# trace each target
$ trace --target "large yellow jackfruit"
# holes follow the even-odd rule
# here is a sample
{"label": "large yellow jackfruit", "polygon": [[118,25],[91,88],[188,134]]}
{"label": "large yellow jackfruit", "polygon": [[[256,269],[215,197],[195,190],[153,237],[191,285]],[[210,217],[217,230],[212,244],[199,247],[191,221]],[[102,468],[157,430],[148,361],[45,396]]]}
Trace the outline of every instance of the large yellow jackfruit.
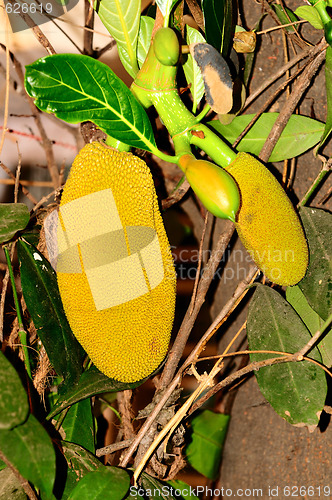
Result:
{"label": "large yellow jackfruit", "polygon": [[74,334],[98,369],[111,378],[124,382],[138,381],[150,375],[162,362],[167,352],[174,315],[176,278],[170,249],[160,213],[151,173],[145,162],[130,153],[119,152],[97,142],[85,146],[76,157],[64,188],[60,206],[58,230],[58,243],[59,251],[57,267],[58,284],[65,311]]}
{"label": "large yellow jackfruit", "polygon": [[236,227],[242,242],[258,266],[270,280],[279,285],[295,285],[304,277],[308,264],[308,247],[300,221],[288,197],[278,182],[265,166],[252,156],[246,153],[239,153],[234,161],[227,167],[227,171],[232,175],[239,187],[241,199],[240,209],[237,215]]}

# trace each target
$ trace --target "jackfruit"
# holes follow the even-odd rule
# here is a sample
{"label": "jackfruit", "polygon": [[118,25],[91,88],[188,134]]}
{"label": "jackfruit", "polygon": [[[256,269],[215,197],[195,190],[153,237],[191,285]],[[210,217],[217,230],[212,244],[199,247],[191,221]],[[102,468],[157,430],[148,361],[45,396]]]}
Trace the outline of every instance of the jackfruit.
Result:
{"label": "jackfruit", "polygon": [[240,208],[237,214],[236,223],[237,231],[241,240],[253,259],[269,280],[277,284],[288,286],[297,284],[305,275],[308,264],[308,247],[300,221],[286,193],[276,179],[263,164],[247,153],[238,153],[236,159],[227,167],[227,171],[231,174],[237,183],[240,191],[241,201]]}
{"label": "jackfruit", "polygon": [[58,246],[57,278],[64,309],[73,332],[98,369],[109,377],[122,382],[136,382],[148,376],[157,369],[166,355],[174,316],[176,277],[171,252],[161,216],[151,173],[145,162],[132,154],[115,150],[95,142],[85,146],[75,158],[62,194],[57,232]]}
{"label": "jackfruit", "polygon": [[179,162],[180,166],[184,171],[188,181],[196,194],[206,208],[216,217],[225,218],[235,221],[235,216],[239,208],[240,201],[239,192],[236,184],[231,175],[222,168],[206,160],[198,160],[188,155],[183,155]]}

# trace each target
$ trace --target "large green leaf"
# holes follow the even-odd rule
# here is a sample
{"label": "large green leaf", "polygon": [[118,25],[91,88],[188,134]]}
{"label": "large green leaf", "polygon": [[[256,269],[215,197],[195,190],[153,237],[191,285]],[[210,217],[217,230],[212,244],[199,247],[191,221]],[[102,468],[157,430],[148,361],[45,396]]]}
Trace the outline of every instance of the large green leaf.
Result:
{"label": "large green leaf", "polygon": [[20,263],[22,291],[28,309],[51,363],[58,375],[63,376],[68,383],[72,383],[78,379],[82,371],[83,350],[73,335],[64,312],[58,289],[57,280],[55,272],[49,263],[35,247],[26,241],[18,240],[18,255]]}
{"label": "large green leaf", "polygon": [[[145,16],[141,16],[139,33],[137,43],[137,61],[140,69],[143,64],[150,46],[153,27],[154,25],[154,21],[151,17]],[[131,64],[128,53],[120,46],[118,48],[119,55],[122,63],[127,72],[134,78],[136,74],[133,70]]]}
{"label": "large green leaf", "polygon": [[207,42],[218,50],[225,58],[228,54],[228,51],[232,44],[231,44],[234,27],[233,23],[232,8],[232,0],[202,0],[202,6],[204,18],[205,30],[205,37]]}
{"label": "large green leaf", "polygon": [[314,6],[308,5],[300,5],[294,12],[297,16],[306,20],[315,28],[318,29],[323,29],[323,24],[321,19],[317,11]]}
{"label": "large green leaf", "polygon": [[[292,306],[305,324],[312,335],[322,328],[323,321],[317,313],[311,308],[306,299],[299,286],[286,287],[286,299]],[[330,368],[332,365],[332,331],[328,332],[325,332],[326,334],[318,346],[324,365]]]}
{"label": "large green leaf", "polygon": [[67,499],[71,492],[77,485],[80,479],[90,472],[103,467],[102,463],[91,453],[80,446],[69,442],[61,442],[61,451],[66,461],[67,465],[65,488],[61,496],[62,500]]}
{"label": "large green leaf", "polygon": [[36,487],[41,490],[43,499],[47,499],[52,498],[52,493],[55,476],[55,453],[51,439],[44,428],[33,415],[30,415],[27,421],[11,430],[0,430],[0,449],[11,463],[20,473],[23,477],[29,481]]}
{"label": "large green leaf", "polygon": [[191,441],[186,449],[186,454],[189,464],[196,470],[213,481],[218,476],[222,453],[223,446],[227,431],[230,416],[219,413],[215,413],[209,410],[204,410],[192,419],[191,423],[192,427],[192,432]]}
{"label": "large green leaf", "polygon": [[108,392],[116,392],[137,387],[142,384],[145,380],[133,383],[123,383],[109,378],[105,375],[98,371],[96,367],[92,366],[91,368],[82,374],[77,384],[68,389],[65,393],[60,396],[48,417],[50,418],[69,406],[77,402],[97,394]]}
{"label": "large green leaf", "polygon": [[[295,157],[303,153],[317,144],[324,129],[324,124],[316,120],[300,115],[292,115],[289,120],[269,158],[269,162],[276,162]],[[253,126],[239,143],[237,149],[242,152],[247,152],[258,156],[279,114],[277,113],[263,113]],[[219,132],[229,143],[233,143],[249,123],[255,114],[248,114],[235,117],[231,124],[225,125],[216,120],[209,122],[209,125]]]}
{"label": "large green leaf", "polygon": [[94,419],[92,414],[91,403],[90,399],[85,399],[74,404],[70,407],[62,424],[62,430],[64,431],[65,435],[63,439],[72,443],[82,446],[93,454],[95,450],[94,441]]}
{"label": "large green leaf", "polygon": [[17,372],[1,351],[0,354],[0,429],[10,429],[24,422],[28,415],[29,407],[27,396]]}
{"label": "large green leaf", "polygon": [[[262,368],[255,373],[261,392],[278,414],[292,424],[299,426],[307,426],[311,431],[317,426],[320,414],[324,406],[327,390],[325,373],[319,366],[307,361],[302,362],[290,362]],[[301,319],[287,301],[283,299],[278,292],[264,285],[258,285],[250,304],[247,322],[247,332],[250,350],[264,350],[295,353],[308,343],[311,336]],[[252,362],[259,361],[277,356],[275,354],[253,353],[249,355]],[[310,357],[320,361],[321,357],[317,349],[310,350]]]}
{"label": "large green leaf", "polygon": [[[190,85],[190,89],[193,99],[193,113],[195,113],[198,105],[204,95],[205,91],[204,82],[201,72],[196,62],[191,54],[187,54],[187,59],[183,65],[183,68],[188,85]],[[205,38],[201,35],[199,31],[187,25],[186,28],[186,40],[187,44],[200,43],[205,43]]]}
{"label": "large green leaf", "polygon": [[326,50],[325,73],[325,80],[327,99],[327,113],[326,122],[323,135],[321,141],[320,145],[323,145],[329,136],[331,132],[332,128],[332,48],[330,45]]}
{"label": "large green leaf", "polygon": [[[160,481],[154,477],[144,472],[141,477],[141,485],[144,489],[145,497],[151,500],[174,500],[176,497],[172,495],[172,487],[166,485],[166,483]],[[138,491],[138,498],[141,498],[140,491],[141,493],[141,487]],[[131,486],[130,490],[131,494],[134,490]]]}
{"label": "large green leaf", "polygon": [[57,117],[70,123],[77,123],[85,121],[91,121],[107,134],[120,141],[133,147],[138,147],[153,152],[156,148],[154,136],[151,124],[144,109],[126,86],[107,65],[88,56],[73,54],[60,54],[45,57],[38,60],[26,67],[25,82],[26,89],[29,95],[36,99],[35,104],[41,110],[50,113],[54,113]]}
{"label": "large green leaf", "polygon": [[30,216],[28,207],[22,203],[0,203],[0,243],[3,243],[9,240],[15,235],[17,231],[23,230],[25,228],[29,221]]}
{"label": "large green leaf", "polygon": [[309,246],[309,251],[310,255],[308,268],[305,276],[298,285],[302,291],[310,305],[324,321],[327,319],[332,310],[332,214],[319,209],[301,207],[299,211],[305,231]]}
{"label": "large green leaf", "polygon": [[[94,7],[105,27],[116,41],[118,48],[125,52],[130,62],[131,69],[134,75],[137,75],[138,69],[136,55],[137,38],[139,29],[141,8],[141,0],[96,0],[94,3]],[[120,56],[121,58],[121,52],[119,51]]]}
{"label": "large green leaf", "polygon": [[72,491],[68,498],[71,500],[81,500],[85,499],[94,500],[121,500],[125,497],[130,485],[130,478],[128,473],[124,470],[114,467],[108,467],[104,466],[87,474],[79,481],[77,485]]}
{"label": "large green leaf", "polygon": [[[167,484],[171,486],[170,494],[175,498],[179,498],[180,497],[185,500],[198,500],[198,497],[194,494],[195,490],[197,490],[198,488],[197,494],[203,491],[200,491],[203,486],[197,487],[196,489],[189,485],[183,481],[176,479],[172,480],[167,481]],[[173,493],[173,489],[175,490]]]}

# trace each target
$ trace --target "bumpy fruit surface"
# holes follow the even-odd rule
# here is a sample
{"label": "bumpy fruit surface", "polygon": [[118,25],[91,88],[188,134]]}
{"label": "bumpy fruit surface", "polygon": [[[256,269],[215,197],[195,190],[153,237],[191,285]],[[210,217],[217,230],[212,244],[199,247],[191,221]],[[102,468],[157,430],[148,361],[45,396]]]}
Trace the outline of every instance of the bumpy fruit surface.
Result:
{"label": "bumpy fruit surface", "polygon": [[58,284],[65,311],[74,334],[98,369],[111,378],[124,382],[135,382],[149,376],[162,362],[167,352],[174,315],[176,277],[169,245],[159,210],[158,203],[151,174],[145,162],[130,153],[120,152],[97,143],[85,145],[75,159],[61,199],[58,229],[58,243],[59,251],[57,269]]}
{"label": "bumpy fruit surface", "polygon": [[236,158],[227,168],[238,184],[241,196],[241,204],[236,223],[238,233],[243,243],[258,266],[270,280],[279,285],[295,285],[304,277],[308,264],[308,248],[301,224],[288,197],[276,179],[264,165],[247,153],[239,153]]}
{"label": "bumpy fruit surface", "polygon": [[205,207],[215,216],[221,218],[227,218],[235,222],[236,211],[238,211],[240,202],[239,192],[237,186],[232,177],[225,170],[210,162],[203,160],[192,159],[187,162],[183,161],[185,175],[192,188]]}
{"label": "bumpy fruit surface", "polygon": [[156,32],[153,43],[154,51],[156,57],[160,63],[166,66],[173,66],[177,64],[179,57],[180,53],[180,49],[179,42],[177,36],[171,28],[165,27],[161,28]]}

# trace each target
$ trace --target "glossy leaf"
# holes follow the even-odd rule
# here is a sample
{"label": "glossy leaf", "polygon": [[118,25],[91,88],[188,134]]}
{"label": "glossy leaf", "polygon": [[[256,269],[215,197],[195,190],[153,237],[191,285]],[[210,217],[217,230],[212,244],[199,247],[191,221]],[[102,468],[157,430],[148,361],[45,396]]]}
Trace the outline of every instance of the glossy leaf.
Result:
{"label": "glossy leaf", "polygon": [[66,479],[64,491],[61,497],[63,500],[67,499],[71,492],[77,485],[80,479],[89,473],[103,467],[102,463],[91,453],[84,449],[84,447],[68,442],[61,442],[61,451],[67,463]]}
{"label": "glossy leaf", "polygon": [[297,16],[306,20],[315,28],[318,29],[323,29],[323,24],[319,15],[317,11],[313,6],[307,5],[300,5],[294,12]]}
{"label": "glossy leaf", "polygon": [[[295,286],[291,287],[288,287],[286,291],[286,298],[300,317],[312,335],[314,335],[321,328],[323,321],[320,317],[309,305],[299,286]],[[321,355],[324,365],[330,368],[332,365],[332,331],[326,333],[322,341],[317,346]]]}
{"label": "glossy leaf", "polygon": [[[285,8],[281,5],[277,4],[273,3],[275,4],[272,4],[273,8],[277,15],[281,23],[284,25],[298,21],[298,20],[293,11],[288,8]],[[293,33],[296,31],[295,28],[298,28],[299,24],[292,26],[287,26],[286,25],[285,30],[291,33]]]}
{"label": "glossy leaf", "polygon": [[322,146],[330,135],[332,128],[332,47],[330,46],[326,49],[325,72],[325,82],[327,98],[327,114],[325,127],[321,141],[320,145]]}
{"label": "glossy leaf", "polygon": [[156,3],[160,10],[163,16],[166,20],[168,20],[170,13],[173,7],[177,2],[177,0],[156,0]]}
{"label": "glossy leaf", "polygon": [[91,403],[90,399],[85,399],[71,406],[68,411],[62,424],[62,429],[65,435],[63,439],[72,443],[83,446],[87,450],[94,454],[95,449],[94,442],[94,419],[92,414]]}
{"label": "glossy leaf", "polygon": [[[190,87],[190,91],[192,95],[193,101],[193,113],[195,113],[198,105],[203,97],[205,92],[204,81],[200,70],[196,62],[190,53],[188,54],[185,63],[183,64],[183,68],[185,75],[187,83]],[[186,40],[187,44],[200,43],[204,43],[205,39],[204,38],[199,31],[188,25],[186,27]]]}
{"label": "glossy leaf", "polygon": [[29,312],[50,360],[57,374],[63,376],[70,384],[78,379],[82,371],[82,360],[85,353],[73,335],[64,312],[58,289],[55,271],[41,253],[31,244],[23,240],[18,241],[18,255],[20,263],[22,289],[24,298]]}
{"label": "glossy leaf", "polygon": [[60,396],[54,407],[48,417],[49,418],[53,417],[62,410],[75,403],[91,396],[105,392],[116,392],[135,388],[142,384],[146,380],[144,380],[130,384],[117,381],[109,378],[105,375],[98,371],[96,367],[92,366],[89,370],[85,371],[81,376],[77,384],[68,389],[64,394]]}
{"label": "glossy leaf", "polygon": [[138,71],[136,56],[136,49],[140,20],[141,4],[141,0],[121,0],[121,2],[114,0],[96,0],[94,3],[94,8],[98,14],[102,22],[111,35],[116,40],[118,48],[125,52],[129,60],[133,74],[136,75]]}
{"label": "glossy leaf", "polygon": [[73,54],[61,54],[44,57],[26,67],[25,84],[28,94],[35,99],[36,106],[43,111],[50,113],[54,113],[57,117],[70,123],[78,123],[90,120],[108,135],[131,146],[153,151],[156,147],[152,127],[145,111],[127,87],[108,66],[88,56]]}
{"label": "glossy leaf", "polygon": [[42,499],[48,499],[52,497],[52,493],[55,475],[55,453],[51,439],[44,428],[33,415],[30,415],[27,421],[11,430],[0,430],[0,449],[13,466],[17,469],[23,477],[29,481],[43,493]]}
{"label": "glossy leaf", "polygon": [[[198,500],[198,497],[192,492],[196,490],[183,481],[182,480],[174,479],[175,480],[171,480],[167,481],[167,484],[171,486],[170,495],[171,493],[174,498],[177,498],[181,497],[185,500]],[[172,489],[176,490],[175,491],[174,493]]]}
{"label": "glossy leaf", "polygon": [[124,470],[114,467],[108,467],[104,466],[87,474],[79,481],[77,485],[72,491],[68,498],[71,500],[80,500],[84,499],[95,500],[116,500],[121,500],[125,497],[130,485],[130,478],[128,473]]}
{"label": "glossy leaf", "polygon": [[[144,472],[141,477],[141,485],[145,491],[145,495],[147,499],[155,500],[159,499],[160,500],[173,500],[177,497],[172,496],[171,492],[172,488],[168,486],[164,483]],[[139,495],[138,498],[142,498]]]}
{"label": "glossy leaf", "polygon": [[202,7],[204,18],[206,41],[220,52],[223,56],[227,56],[229,50],[232,45],[233,26],[232,13],[232,0],[202,0]]}
{"label": "glossy leaf", "polygon": [[186,449],[186,454],[189,464],[200,473],[212,480],[216,479],[218,475],[220,466],[223,446],[227,431],[230,416],[219,413],[215,413],[209,410],[204,410],[192,419],[191,423],[192,429],[192,439]]}
{"label": "glossy leaf", "polygon": [[[311,432],[317,426],[321,412],[324,406],[327,390],[325,373],[319,366],[307,361],[301,362],[291,362],[269,366],[262,368],[255,373],[261,392],[277,413],[291,424],[299,426],[307,426]],[[283,299],[279,293],[265,285],[258,285],[250,304],[247,322],[247,333],[250,350],[263,350],[295,353],[308,343],[311,336],[303,322],[287,301]],[[252,362],[268,359],[278,355],[263,353],[253,353],[249,355]],[[310,351],[310,357],[321,362],[319,351],[315,348]]]}
{"label": "glossy leaf", "polygon": [[1,351],[0,354],[0,429],[10,429],[24,422],[28,416],[29,410],[27,395],[17,372]]}
{"label": "glossy leaf", "polygon": [[306,275],[298,284],[310,305],[325,322],[332,311],[332,214],[319,209],[301,207],[300,214],[308,242],[310,256],[308,269]]}
{"label": "glossy leaf", "polygon": [[10,240],[15,235],[17,231],[23,230],[27,225],[29,221],[30,217],[29,209],[25,204],[21,203],[0,203],[0,244]]}
{"label": "glossy leaf", "polygon": [[[137,43],[137,61],[140,69],[143,64],[150,46],[152,32],[154,24],[154,20],[150,17],[146,16],[141,16],[139,33]],[[121,61],[125,69],[133,79],[137,75],[133,70],[131,64],[128,54],[124,49],[119,46],[118,50]]]}
{"label": "glossy leaf", "polygon": [[[324,124],[316,120],[300,115],[292,115],[281,135],[269,159],[270,162],[276,162],[295,157],[303,153],[317,144],[324,129]],[[258,156],[278,116],[278,113],[263,113],[261,116],[240,142],[237,147],[238,151],[251,153]],[[231,124],[224,125],[215,119],[208,124],[218,131],[231,145],[254,117],[254,113],[235,117]]]}

